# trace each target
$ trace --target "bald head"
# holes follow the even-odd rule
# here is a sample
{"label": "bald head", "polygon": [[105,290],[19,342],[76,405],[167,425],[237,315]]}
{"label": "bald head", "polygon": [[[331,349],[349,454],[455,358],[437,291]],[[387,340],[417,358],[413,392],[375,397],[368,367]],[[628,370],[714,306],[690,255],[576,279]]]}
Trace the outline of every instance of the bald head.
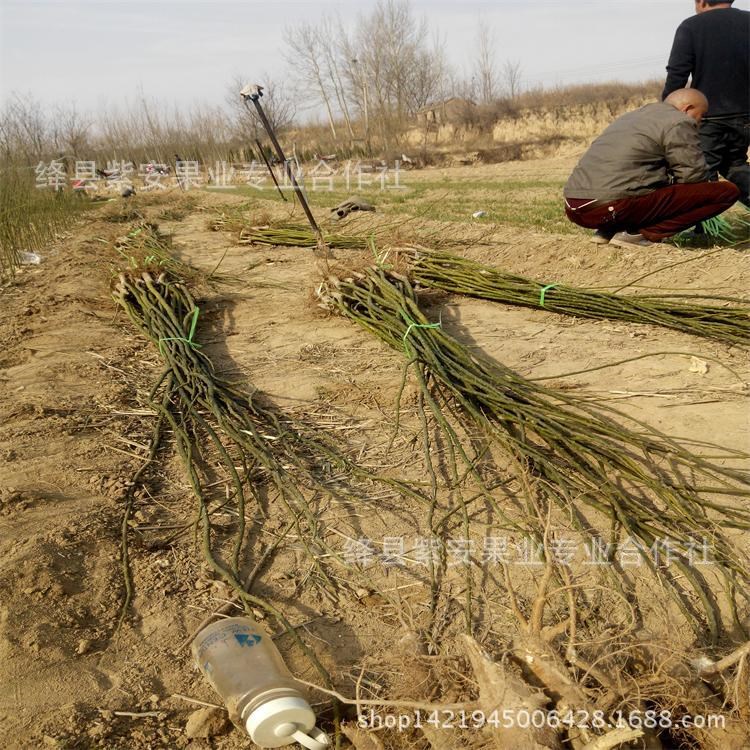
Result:
{"label": "bald head", "polygon": [[700,122],[708,109],[708,101],[704,95],[696,89],[690,88],[682,88],[672,92],[664,101],[699,122]]}

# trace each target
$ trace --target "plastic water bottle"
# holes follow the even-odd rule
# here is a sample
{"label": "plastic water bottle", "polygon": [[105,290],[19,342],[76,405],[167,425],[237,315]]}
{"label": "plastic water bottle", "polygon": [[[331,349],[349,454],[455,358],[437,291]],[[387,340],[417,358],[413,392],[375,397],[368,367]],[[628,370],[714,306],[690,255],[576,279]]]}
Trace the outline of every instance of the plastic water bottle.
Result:
{"label": "plastic water bottle", "polygon": [[310,750],[324,750],[330,746],[327,735],[315,726],[315,715],[270,637],[255,621],[248,617],[233,617],[215,622],[198,633],[191,646],[192,653],[197,665],[223,700],[233,722],[244,727],[254,743],[263,748],[276,748],[297,742]]}

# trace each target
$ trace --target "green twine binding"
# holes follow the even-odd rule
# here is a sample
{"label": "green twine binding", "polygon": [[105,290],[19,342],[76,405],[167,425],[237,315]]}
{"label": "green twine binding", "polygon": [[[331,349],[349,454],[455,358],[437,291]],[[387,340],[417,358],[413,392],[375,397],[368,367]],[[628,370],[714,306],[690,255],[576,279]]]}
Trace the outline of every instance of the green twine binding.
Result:
{"label": "green twine binding", "polygon": [[545,297],[546,292],[551,289],[559,286],[559,283],[555,283],[544,286],[540,291],[539,305],[544,307]]}
{"label": "green twine binding", "polygon": [[405,352],[409,355],[409,349],[407,339],[412,329],[420,328],[421,329],[434,329],[442,327],[442,322],[440,321],[436,323],[428,324],[419,324],[412,320],[405,314],[403,314],[405,319],[409,324],[403,337],[403,343]]}
{"label": "green twine binding", "polygon": [[173,341],[180,341],[185,343],[193,349],[201,348],[201,345],[193,341],[194,334],[196,329],[200,308],[196,306],[193,310],[192,318],[188,338],[178,337],[174,337],[160,338],[158,342],[158,347],[161,354],[163,354],[162,342]]}

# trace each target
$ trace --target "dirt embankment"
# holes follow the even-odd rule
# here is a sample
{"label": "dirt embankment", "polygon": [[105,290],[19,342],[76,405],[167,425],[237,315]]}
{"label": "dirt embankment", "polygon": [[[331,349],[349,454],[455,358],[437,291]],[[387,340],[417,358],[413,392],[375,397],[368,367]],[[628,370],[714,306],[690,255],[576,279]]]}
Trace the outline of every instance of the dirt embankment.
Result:
{"label": "dirt embankment", "polygon": [[502,116],[493,123],[482,126],[476,123],[450,122],[439,125],[415,127],[407,132],[406,141],[412,149],[433,149],[438,152],[454,151],[458,148],[469,150],[481,149],[489,154],[495,153],[494,161],[528,160],[568,154],[586,144],[623,113],[642,106],[653,100],[636,97],[619,101],[595,102],[573,106],[552,106],[521,110],[513,115]]}

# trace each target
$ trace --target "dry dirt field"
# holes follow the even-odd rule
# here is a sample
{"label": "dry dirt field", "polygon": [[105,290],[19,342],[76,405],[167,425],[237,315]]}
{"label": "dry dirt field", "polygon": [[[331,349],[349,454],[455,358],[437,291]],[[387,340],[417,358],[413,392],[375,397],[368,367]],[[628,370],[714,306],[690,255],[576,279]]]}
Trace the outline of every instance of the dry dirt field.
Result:
{"label": "dry dirt field", "polygon": [[[114,241],[130,229],[136,211],[172,237],[172,252],[183,262],[210,273],[216,266],[237,280],[198,292],[201,313],[196,336],[219,375],[244,379],[275,407],[326,435],[359,464],[394,478],[427,484],[415,385],[407,379],[397,434],[394,411],[406,360],[364,330],[317,307],[313,293],[321,278],[321,260],[309,249],[237,244],[235,235],[209,230],[207,221],[223,206],[247,203],[247,195],[197,191],[190,195],[142,196],[92,209],[44,254],[41,265],[22,267],[14,283],[0,291],[0,744],[4,748],[214,748],[224,750],[252,745],[217,712],[210,727],[185,729],[192,713],[218,700],[191,662],[187,640],[204,619],[231,599],[231,591],[205,564],[195,523],[196,505],[181,462],[167,439],[136,498],[127,531],[134,596],[122,624],[118,625],[124,594],[121,536],[126,486],[146,456],[154,417],[145,399],[161,370],[159,353],[117,308],[110,295],[111,280],[123,262]],[[273,497],[246,510],[247,531],[242,563],[244,576],[262,559],[251,592],[279,607],[329,672],[342,695],[449,704],[477,696],[465,642],[466,577],[463,565],[447,565],[435,590],[413,556],[417,540],[430,532],[425,507],[389,488],[372,484],[360,504],[333,497],[310,497],[325,543],[345,554],[358,539],[371,539],[377,554],[369,565],[330,565],[331,584],[324,584],[304,544]],[[476,351],[526,376],[606,403],[667,433],[748,452],[750,364],[745,350],[651,326],[580,319],[460,297],[431,299],[428,316]],[[468,203],[465,221],[440,221],[439,208],[418,219],[437,238],[466,237],[461,254],[522,276],[584,287],[616,287],[656,270],[639,286],[745,296],[750,280],[750,253],[738,248],[714,252],[665,246],[635,251],[591,245],[582,232],[539,230],[523,224],[494,223],[491,204],[487,221],[471,223]],[[522,613],[531,611],[543,568],[530,564],[482,564],[480,546],[470,614],[473,636],[500,663],[520,629],[509,580]],[[642,615],[638,629],[628,632],[693,657],[708,645],[697,640],[657,582],[632,570]],[[342,747],[393,748],[527,747],[518,737],[501,741],[485,732],[353,730],[351,712]],[[408,174],[413,183],[428,183],[424,205],[452,183],[563,179],[573,160],[562,159]],[[590,607],[578,624],[581,635],[609,649],[629,621],[629,606],[579,565],[569,575],[590,594]],[[742,747],[739,730],[712,740],[688,731],[650,738],[648,747]],[[277,624],[257,610],[298,677],[320,684],[320,678]],[[485,506],[472,511],[474,541],[505,534],[518,551],[522,543]],[[292,210],[275,199],[248,202],[248,216],[277,217]],[[370,251],[335,250],[334,267],[363,266]],[[313,690],[310,698],[329,732],[332,719],[330,696]],[[553,627],[564,619],[565,594],[551,598],[544,625]],[[730,628],[714,657],[731,652],[744,638]],[[375,218],[353,215],[336,231],[354,233]],[[446,540],[463,538],[459,514],[443,523]],[[407,194],[395,217],[418,215]],[[214,522],[229,529],[237,519],[218,509]],[[569,520],[561,514],[548,522],[563,537]],[[547,185],[528,189],[539,196],[546,201],[555,190]],[[437,514],[450,513],[450,497],[441,495]],[[600,369],[591,369],[649,353],[655,355]],[[378,558],[385,541],[396,560]],[[624,691],[637,703],[639,686]],[[325,196],[314,200],[324,218]],[[747,603],[738,616],[750,619]]]}

